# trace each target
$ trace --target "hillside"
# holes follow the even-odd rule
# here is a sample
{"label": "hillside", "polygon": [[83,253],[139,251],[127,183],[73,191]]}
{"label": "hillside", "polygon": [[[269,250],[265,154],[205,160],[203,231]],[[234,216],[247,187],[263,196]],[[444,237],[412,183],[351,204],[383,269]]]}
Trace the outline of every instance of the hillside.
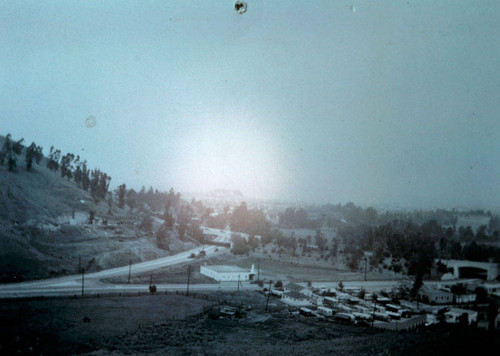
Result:
{"label": "hillside", "polygon": [[[59,171],[51,171],[46,167],[48,159],[44,157],[39,165],[34,164],[31,173],[26,170],[25,147],[22,154],[17,156],[17,172],[9,172],[6,165],[0,165],[0,282],[9,282],[45,278],[59,275],[76,273],[80,265],[90,271],[125,265],[130,261],[137,262],[165,256],[193,246],[191,242],[181,243],[172,231],[170,250],[157,248],[155,232],[163,221],[155,217],[147,206],[131,211],[129,207],[121,209],[114,203],[110,203],[111,193],[107,194],[106,200],[95,200],[89,192],[79,188],[74,182],[62,177]],[[145,232],[139,227],[146,213],[153,218],[153,231]],[[93,224],[89,224],[90,211],[94,212],[95,220]],[[0,147],[4,145],[5,138],[0,136]]]}

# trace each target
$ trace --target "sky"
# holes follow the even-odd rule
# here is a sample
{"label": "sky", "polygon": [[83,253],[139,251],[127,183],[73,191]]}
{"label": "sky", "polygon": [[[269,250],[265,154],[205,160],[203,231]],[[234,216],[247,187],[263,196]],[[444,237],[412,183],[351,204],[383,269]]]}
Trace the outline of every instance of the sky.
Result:
{"label": "sky", "polygon": [[[498,105],[500,101],[500,1],[381,1],[285,1],[247,0],[247,12],[240,15],[234,9],[234,1],[221,0],[165,1],[0,1],[0,133],[42,144],[47,155],[50,145],[82,156],[92,166],[111,174],[113,187],[123,183],[138,190],[142,185],[185,192],[205,192],[217,189],[238,189],[247,197],[318,203],[354,202],[361,205],[385,206],[500,209],[500,125]],[[95,117],[95,126],[87,127],[86,118]]]}

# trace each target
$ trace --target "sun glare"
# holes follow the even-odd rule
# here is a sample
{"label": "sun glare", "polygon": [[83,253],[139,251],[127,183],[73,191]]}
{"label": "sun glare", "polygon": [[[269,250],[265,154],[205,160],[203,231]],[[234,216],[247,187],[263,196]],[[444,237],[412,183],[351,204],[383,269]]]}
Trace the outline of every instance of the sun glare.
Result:
{"label": "sun glare", "polygon": [[186,133],[185,137],[180,140],[180,151],[176,160],[176,166],[175,173],[180,184],[186,191],[209,191],[215,189],[238,189],[245,195],[260,197],[280,188],[281,175],[280,171],[282,167],[279,161],[279,152],[273,144],[274,140],[270,131],[266,127],[259,125],[257,121],[247,120],[242,121],[207,118],[201,122],[207,123],[193,128]]}

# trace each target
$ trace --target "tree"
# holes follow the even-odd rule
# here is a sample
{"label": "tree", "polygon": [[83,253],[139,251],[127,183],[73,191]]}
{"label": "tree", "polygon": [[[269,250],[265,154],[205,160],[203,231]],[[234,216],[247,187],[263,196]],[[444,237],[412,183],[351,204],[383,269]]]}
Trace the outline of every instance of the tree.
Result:
{"label": "tree", "polygon": [[14,172],[17,168],[17,159],[12,153],[8,155],[8,169],[10,172]]}
{"label": "tree", "polygon": [[17,141],[17,142],[13,144],[12,149],[12,150],[15,154],[20,155],[22,152],[23,147],[22,143],[24,140],[22,137],[21,139]]}
{"label": "tree", "polygon": [[60,165],[59,163],[61,152],[60,150],[54,150],[54,148],[55,147],[51,146],[47,164],[47,168],[48,168],[52,171],[56,171],[59,169]]}
{"label": "tree", "polygon": [[418,297],[418,293],[423,284],[422,274],[420,273],[418,273],[415,278],[415,279],[411,293],[412,297],[416,298]]}
{"label": "tree", "polygon": [[88,224],[91,224],[92,225],[94,221],[95,217],[95,215],[94,211],[91,210],[89,214]]}
{"label": "tree", "polygon": [[150,215],[145,215],[142,220],[141,223],[140,228],[147,233],[151,233],[153,229],[153,220]]}
{"label": "tree", "polygon": [[82,164],[82,172],[81,181],[82,189],[85,189],[83,190],[88,191],[90,184],[90,171],[87,167],[87,163],[85,160]]}
{"label": "tree", "polygon": [[250,235],[248,238],[248,244],[251,249],[255,251],[255,250],[258,246],[259,245],[259,241],[254,235]]}
{"label": "tree", "polygon": [[341,291],[343,291],[344,287],[344,286],[342,281],[340,281],[338,285],[338,289]]}
{"label": "tree", "polygon": [[127,193],[126,198],[126,203],[130,208],[131,212],[136,206],[136,202],[137,194],[134,189],[130,189]]}
{"label": "tree", "polygon": [[31,171],[32,167],[33,159],[38,164],[39,164],[43,156],[42,151],[42,147],[38,146],[33,142],[26,150],[25,156],[26,158],[26,167],[28,171]]}
{"label": "tree", "polygon": [[321,251],[325,250],[326,244],[327,246],[327,241],[320,229],[317,229],[316,232],[315,238],[315,242],[318,247],[319,250]]}
{"label": "tree", "polygon": [[238,234],[233,234],[231,235],[232,243],[232,248],[231,252],[236,255],[240,255],[247,254],[249,251],[249,247],[245,238]]}
{"label": "tree", "polygon": [[61,158],[60,166],[61,172],[61,177],[63,178],[67,176],[68,180],[73,177],[73,173],[72,172],[73,168],[72,163],[75,157],[74,154],[68,153],[66,155]]}
{"label": "tree", "polygon": [[161,249],[168,250],[169,250],[170,238],[170,234],[168,230],[165,225],[166,224],[162,224],[156,235],[157,243],[157,247]]}
{"label": "tree", "polygon": [[11,137],[10,133],[6,135],[6,136],[4,144],[0,152],[0,165],[3,165],[6,158],[7,158],[7,161],[9,157],[12,153],[12,146]]}
{"label": "tree", "polygon": [[123,184],[117,187],[116,193],[118,196],[118,206],[119,208],[123,208],[125,206],[125,202],[126,186],[127,185]]}
{"label": "tree", "polygon": [[[10,134],[7,134],[4,144],[1,151],[0,152],[0,165],[4,163],[5,159],[7,159],[8,170],[11,172],[15,171],[17,167],[17,158],[15,157],[15,153],[17,152],[15,148],[17,144],[20,144],[21,140],[14,144],[12,143]],[[22,150],[22,145],[21,148]]]}
{"label": "tree", "polygon": [[104,199],[105,199],[106,195],[108,192],[109,186],[111,179],[112,178],[105,173],[101,172],[100,173],[100,177],[99,184],[97,190],[98,190],[97,194],[99,198]]}
{"label": "tree", "polygon": [[283,287],[283,282],[280,280],[278,280],[274,285],[275,288],[278,289],[282,289]]}
{"label": "tree", "polygon": [[464,228],[462,225],[459,229],[459,233],[461,241],[466,242],[470,242],[475,238],[474,233],[470,225]]}
{"label": "tree", "polygon": [[177,224],[177,228],[179,235],[179,239],[183,240],[184,238],[187,227],[187,225],[184,221],[180,221],[178,225]]}

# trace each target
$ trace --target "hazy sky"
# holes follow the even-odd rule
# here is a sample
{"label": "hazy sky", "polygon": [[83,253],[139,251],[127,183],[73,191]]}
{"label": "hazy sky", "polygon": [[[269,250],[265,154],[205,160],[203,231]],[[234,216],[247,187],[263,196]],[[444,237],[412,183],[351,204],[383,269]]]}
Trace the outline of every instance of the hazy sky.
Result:
{"label": "hazy sky", "polygon": [[[383,205],[499,208],[500,204],[500,86],[500,1],[387,1],[377,0],[355,1],[248,1],[248,12],[239,16],[234,10],[234,1],[219,0],[167,1],[4,1],[0,1],[0,132],[41,144],[47,154],[51,144],[64,151],[82,155],[91,165],[111,174],[113,187],[124,182],[135,189],[145,185],[193,192],[224,188],[241,190],[245,196],[334,203],[351,201],[365,205]],[[85,127],[85,118],[95,116],[96,127]]]}

